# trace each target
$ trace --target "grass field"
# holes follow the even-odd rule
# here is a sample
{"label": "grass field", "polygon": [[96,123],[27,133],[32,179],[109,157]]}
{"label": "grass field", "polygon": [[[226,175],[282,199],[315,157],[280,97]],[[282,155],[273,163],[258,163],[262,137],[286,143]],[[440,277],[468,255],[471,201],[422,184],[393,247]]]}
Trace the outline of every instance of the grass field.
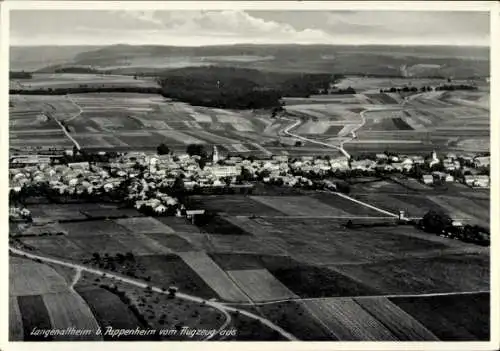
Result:
{"label": "grass field", "polygon": [[[32,335],[33,328],[44,329],[51,329],[51,324],[50,317],[47,310],[41,295],[29,295],[27,296],[17,296],[17,301],[22,320],[24,340],[23,341],[44,341],[53,340],[52,336],[47,337],[36,335]],[[20,341],[22,340],[12,340],[15,341]]]}
{"label": "grass field", "polygon": [[152,79],[136,79],[132,76],[88,74],[81,74],[61,73],[57,74],[47,73],[34,73],[32,79],[24,79],[21,81],[17,81],[23,89],[31,90],[53,88],[51,89],[64,88],[78,88],[81,84],[90,87],[158,87],[158,84]]}
{"label": "grass field", "polygon": [[434,257],[393,260],[389,262],[382,262],[369,264],[351,265],[332,265],[328,267],[351,278],[364,283],[374,289],[386,294],[411,293],[428,293],[489,290],[489,258],[484,255],[466,254],[454,255],[441,255]]}
{"label": "grass field", "polygon": [[180,253],[179,255],[188,266],[192,269],[219,295],[222,300],[231,301],[237,301],[244,302],[248,300],[248,298],[236,284],[232,280],[227,273],[222,270],[206,253],[194,251],[192,252],[188,252]]}
{"label": "grass field", "polygon": [[384,325],[358,305],[353,299],[333,299],[310,300],[303,302],[306,309],[326,326],[330,332],[340,340],[347,341],[396,341],[397,339]]}
{"label": "grass field", "polygon": [[9,298],[9,341],[19,341],[24,339],[23,323],[23,319],[18,302],[17,297],[10,295]]}
{"label": "grass field", "polygon": [[54,293],[55,294],[66,290],[66,281],[53,269],[45,265],[36,263],[28,260],[28,261],[21,263],[13,263],[9,264],[9,283],[10,289],[9,291],[11,296],[17,296],[38,295]]}
{"label": "grass field", "polygon": [[161,234],[173,233],[173,230],[169,227],[155,219],[150,217],[139,217],[135,218],[116,219],[115,222],[124,227],[129,231],[133,233]]}
{"label": "grass field", "polygon": [[286,299],[298,297],[278,280],[266,269],[257,269],[255,270],[232,270],[227,272],[231,278],[249,297],[253,301],[261,301]]}
{"label": "grass field", "polygon": [[363,309],[373,316],[375,316],[383,325],[387,327],[396,338],[401,341],[438,341],[439,339],[423,325],[412,316],[399,307],[387,298],[383,297],[378,298],[366,298],[354,299]]}
{"label": "grass field", "polygon": [[[136,327],[141,325],[141,323],[131,311],[119,298],[119,297],[109,291],[99,287],[87,288],[79,288],[77,284],[76,289],[79,294],[86,302],[92,311],[99,325],[104,326],[110,326],[117,329],[135,329]],[[136,337],[127,336],[123,336],[117,339],[122,341],[132,340],[136,340]],[[102,340],[118,340],[114,338],[104,335]]]}
{"label": "grass field", "polygon": [[283,215],[280,211],[265,205],[258,201],[250,197],[229,195],[212,195],[208,196],[193,196],[189,198],[193,205],[193,207],[199,207],[208,210],[222,213],[226,213],[233,216],[238,215]]}
{"label": "grass field", "polygon": [[[45,305],[51,321],[52,328],[57,329],[63,329],[69,326],[73,326],[77,329],[84,330],[89,330],[93,331],[97,330],[99,326],[93,315],[91,310],[82,298],[82,297],[73,292],[63,292],[55,294],[45,294],[43,297],[43,302]],[[72,340],[91,341],[102,340],[102,337],[94,334],[93,335],[81,336],[58,336],[54,338],[54,340],[61,341],[74,341]]]}
{"label": "grass field", "polygon": [[424,325],[441,340],[446,341],[487,341],[490,337],[490,293],[481,293],[479,294],[427,297],[397,298],[389,299],[397,306],[413,316],[417,320]]}
{"label": "grass field", "polygon": [[338,339],[333,335],[322,325],[320,321],[313,316],[307,311],[302,303],[293,301],[289,301],[287,302],[270,304],[266,305],[260,305],[259,310],[261,314],[268,318],[281,327],[289,331],[303,341],[337,341]]}
{"label": "grass field", "polygon": [[284,213],[284,214],[292,216],[337,216],[344,217],[349,215],[340,209],[331,207],[313,198],[303,196],[299,197],[292,196],[282,197],[253,196],[252,199],[260,202],[265,205],[273,208]]}

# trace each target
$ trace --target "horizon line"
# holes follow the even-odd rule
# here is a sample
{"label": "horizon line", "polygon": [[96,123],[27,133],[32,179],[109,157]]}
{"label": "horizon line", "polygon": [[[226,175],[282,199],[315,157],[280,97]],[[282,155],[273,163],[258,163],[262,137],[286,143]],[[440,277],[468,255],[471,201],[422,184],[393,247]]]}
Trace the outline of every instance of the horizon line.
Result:
{"label": "horizon line", "polygon": [[86,47],[84,46],[93,47],[129,46],[136,47],[146,46],[165,47],[194,48],[205,47],[220,47],[243,46],[369,46],[392,47],[463,47],[486,48],[491,48],[490,44],[486,45],[482,44],[469,44],[465,45],[457,44],[434,44],[430,43],[426,44],[395,44],[369,43],[347,44],[312,43],[311,44],[303,43],[261,43],[257,44],[253,43],[216,44],[192,45],[175,45],[153,44],[138,44],[116,43],[111,44],[67,44],[69,45],[61,44],[46,44],[26,45],[18,44],[8,46],[10,47]]}

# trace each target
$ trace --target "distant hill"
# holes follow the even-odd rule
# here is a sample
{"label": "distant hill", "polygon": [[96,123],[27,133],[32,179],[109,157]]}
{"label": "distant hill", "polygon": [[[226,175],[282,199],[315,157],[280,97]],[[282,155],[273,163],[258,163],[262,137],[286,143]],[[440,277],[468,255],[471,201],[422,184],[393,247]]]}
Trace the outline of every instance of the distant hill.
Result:
{"label": "distant hill", "polygon": [[97,46],[19,46],[10,46],[10,70],[27,70],[34,71],[47,66],[63,64],[71,64],[76,56],[80,53],[88,51],[92,51],[101,48]]}
{"label": "distant hill", "polygon": [[402,76],[401,67],[418,67],[412,70],[412,76],[452,76],[456,78],[483,77],[489,76],[489,48],[481,47],[421,46],[351,46],[313,45],[240,45],[189,47],[113,45],[104,47],[15,47],[11,49],[11,65],[13,70],[25,70],[45,68],[44,72],[53,68],[61,69],[64,65],[73,66],[90,66],[95,69],[108,70],[115,74],[155,73],[170,69],[211,66],[249,68],[263,71],[350,74],[390,76]]}

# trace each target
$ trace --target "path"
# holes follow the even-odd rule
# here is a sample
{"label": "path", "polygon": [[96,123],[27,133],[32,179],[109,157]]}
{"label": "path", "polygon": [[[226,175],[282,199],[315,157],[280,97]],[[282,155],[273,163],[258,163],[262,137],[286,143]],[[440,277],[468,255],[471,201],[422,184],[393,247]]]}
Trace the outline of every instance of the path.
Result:
{"label": "path", "polygon": [[341,140],[339,146],[304,137],[290,132],[294,128],[301,124],[301,119],[296,120],[288,118],[283,117],[283,119],[295,122],[293,124],[285,128],[282,132],[287,135],[298,139],[303,141],[328,147],[336,149],[343,153],[349,160],[351,156],[344,148],[344,144],[348,143],[356,138],[356,132],[366,124],[366,120],[365,113],[375,111],[397,111],[401,109],[407,102],[425,93],[419,93],[414,95],[409,98],[405,97],[403,101],[399,105],[402,107],[396,107],[392,106],[388,107],[384,105],[375,107],[367,108],[360,112],[361,123],[356,126],[351,132],[351,138]]}
{"label": "path", "polygon": [[66,120],[64,121],[69,122],[78,117],[83,113],[83,111],[79,105],[72,99],[70,95],[66,95],[66,98],[75,106],[79,109],[79,112],[72,116]]}
{"label": "path", "polygon": [[[333,299],[366,299],[389,298],[410,298],[429,297],[448,296],[467,295],[471,295],[485,293],[490,293],[490,290],[480,290],[476,291],[452,292],[434,293],[412,294],[389,294],[381,295],[359,296],[339,296],[329,297],[307,298],[293,298],[277,300],[261,302],[255,303],[255,305],[266,305],[282,303],[293,301],[303,302],[304,301],[330,300]],[[226,303],[225,305],[235,304],[241,306],[247,305],[247,303]]]}
{"label": "path", "polygon": [[[59,259],[51,258],[30,253],[12,247],[8,247],[10,252],[30,258],[34,259],[38,259],[42,261],[60,265],[102,276],[105,275],[110,278],[126,283],[143,288],[151,287],[151,290],[161,294],[169,294],[158,287],[152,286],[140,281],[97,269],[88,267],[83,265],[64,261]],[[203,304],[210,306],[218,310],[227,316],[228,316],[228,312],[237,312],[240,314],[256,320],[277,332],[285,338],[289,340],[298,340],[296,337],[273,323],[269,320],[260,316],[254,314],[245,310],[234,307],[227,306],[223,303],[207,300],[193,295],[177,292],[176,297],[186,300]]]}

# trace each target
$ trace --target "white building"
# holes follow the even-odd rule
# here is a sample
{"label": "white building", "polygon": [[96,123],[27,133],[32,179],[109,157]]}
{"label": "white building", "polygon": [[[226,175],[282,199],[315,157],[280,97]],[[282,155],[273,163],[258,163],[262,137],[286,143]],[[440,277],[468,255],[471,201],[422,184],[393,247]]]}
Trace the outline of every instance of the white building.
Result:
{"label": "white building", "polygon": [[434,179],[432,175],[423,175],[422,180],[424,184],[429,185],[434,183]]}

